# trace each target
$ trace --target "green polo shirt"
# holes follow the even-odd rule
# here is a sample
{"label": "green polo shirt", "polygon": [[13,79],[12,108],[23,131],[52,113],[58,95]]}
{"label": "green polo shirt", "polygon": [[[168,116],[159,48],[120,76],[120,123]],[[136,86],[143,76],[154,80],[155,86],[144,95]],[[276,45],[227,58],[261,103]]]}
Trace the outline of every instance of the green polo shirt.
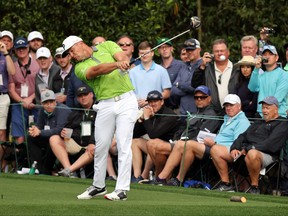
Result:
{"label": "green polo shirt", "polygon": [[77,63],[75,67],[75,73],[78,78],[82,80],[90,86],[93,90],[96,96],[97,100],[109,99],[127,92],[134,89],[129,77],[128,73],[124,74],[118,69],[114,70],[110,74],[101,75],[89,80],[86,77],[86,72],[89,67],[99,65],[97,64],[114,62],[116,61],[113,57],[115,53],[122,51],[122,49],[115,43],[111,41],[105,41],[107,42],[97,45],[97,51],[93,51],[93,59],[92,57],[83,61]]}

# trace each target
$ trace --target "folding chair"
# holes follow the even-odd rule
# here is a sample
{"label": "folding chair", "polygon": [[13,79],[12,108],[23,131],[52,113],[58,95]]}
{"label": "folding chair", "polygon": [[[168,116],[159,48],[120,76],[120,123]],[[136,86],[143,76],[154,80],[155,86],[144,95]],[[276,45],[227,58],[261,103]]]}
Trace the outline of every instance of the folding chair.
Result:
{"label": "folding chair", "polygon": [[[276,187],[275,187],[277,194],[279,190],[279,184],[281,169],[281,157],[279,157],[279,158],[265,168],[261,170],[260,169],[259,183],[259,187],[261,187],[262,191],[266,192],[267,194],[267,189],[271,187],[272,178],[276,178]],[[234,180],[235,188],[238,193],[239,189],[239,186],[244,182],[248,184],[248,189],[247,187],[244,191],[245,193],[249,191],[251,188],[249,173],[245,162],[245,156],[241,156],[237,161],[233,163],[233,169],[235,173],[233,179],[234,177]]]}

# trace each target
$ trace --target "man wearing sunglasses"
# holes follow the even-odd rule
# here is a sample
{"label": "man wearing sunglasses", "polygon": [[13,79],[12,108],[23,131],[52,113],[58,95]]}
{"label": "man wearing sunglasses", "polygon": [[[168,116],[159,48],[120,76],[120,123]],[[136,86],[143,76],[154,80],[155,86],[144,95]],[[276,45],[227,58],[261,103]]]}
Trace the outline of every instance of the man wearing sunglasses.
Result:
{"label": "man wearing sunglasses", "polygon": [[[221,121],[211,118],[211,116],[217,116],[211,105],[211,94],[210,89],[206,86],[200,86],[195,89],[194,97],[197,108],[197,112],[195,117],[189,120],[189,127],[186,131],[186,124],[183,124],[174,136],[174,141],[170,144],[161,140],[152,140],[148,141],[148,151],[155,165],[156,173],[157,178],[156,179],[157,184],[167,184],[173,186],[180,186],[180,178],[183,182],[183,178],[185,177],[186,173],[196,157],[200,159],[205,159],[209,157],[210,148],[205,146],[205,144],[196,142],[199,131],[204,131],[214,133],[220,128]],[[184,165],[184,169],[177,174],[176,178],[172,178],[166,182],[171,176],[173,169],[179,165],[184,151],[184,146],[186,143],[186,153]],[[210,118],[205,117],[210,115]]]}
{"label": "man wearing sunglasses", "polygon": [[[134,59],[133,55],[134,51],[134,43],[131,37],[127,35],[122,35],[122,37],[121,35],[117,41],[117,43],[126,54],[130,60],[131,61],[135,60]],[[132,67],[139,65],[142,62],[139,59],[133,63]]]}

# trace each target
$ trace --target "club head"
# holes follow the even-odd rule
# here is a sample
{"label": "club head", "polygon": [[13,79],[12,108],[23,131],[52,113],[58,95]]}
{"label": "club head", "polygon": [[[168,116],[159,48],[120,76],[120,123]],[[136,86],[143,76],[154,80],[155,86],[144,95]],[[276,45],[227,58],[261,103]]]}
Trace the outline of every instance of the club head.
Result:
{"label": "club head", "polygon": [[200,18],[196,16],[194,16],[190,18],[190,24],[191,28],[196,29],[198,29],[200,27],[201,23]]}

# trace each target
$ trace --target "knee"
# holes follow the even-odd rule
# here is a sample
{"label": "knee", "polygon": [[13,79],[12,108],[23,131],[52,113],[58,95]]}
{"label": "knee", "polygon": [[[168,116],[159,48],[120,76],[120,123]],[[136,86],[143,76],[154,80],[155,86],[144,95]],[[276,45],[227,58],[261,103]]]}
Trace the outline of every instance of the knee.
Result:
{"label": "knee", "polygon": [[247,164],[252,163],[256,161],[261,161],[261,156],[259,152],[260,151],[258,151],[254,149],[250,149],[252,150],[248,151],[245,157],[245,161]]}

